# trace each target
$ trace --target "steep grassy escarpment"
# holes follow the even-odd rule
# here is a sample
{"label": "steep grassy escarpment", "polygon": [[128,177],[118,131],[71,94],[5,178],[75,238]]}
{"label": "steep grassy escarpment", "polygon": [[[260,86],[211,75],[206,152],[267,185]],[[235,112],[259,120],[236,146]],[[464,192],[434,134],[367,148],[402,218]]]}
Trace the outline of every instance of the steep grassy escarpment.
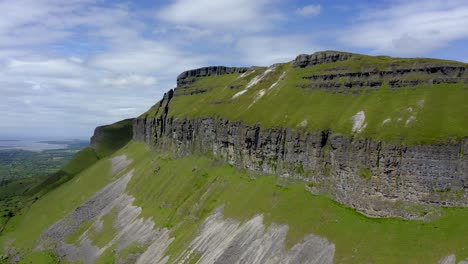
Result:
{"label": "steep grassy escarpment", "polygon": [[[111,240],[118,234],[138,223],[150,220],[155,224],[152,230],[168,230],[170,239],[154,240],[169,246],[163,251],[163,256],[168,256],[168,263],[182,263],[179,257],[198,244],[194,243],[204,231],[204,223],[212,218],[218,208],[223,208],[223,217],[230,223],[251,223],[256,216],[262,215],[263,223],[267,226],[288,226],[285,242],[286,250],[302,241],[310,234],[325,238],[335,246],[334,263],[435,263],[443,257],[453,254],[460,260],[468,258],[465,242],[468,231],[465,221],[468,211],[461,208],[440,208],[440,218],[429,222],[394,219],[370,219],[340,205],[321,195],[313,195],[306,189],[311,187],[303,182],[239,170],[213,157],[195,156],[179,158],[160,151],[151,151],[142,143],[132,143],[114,155],[125,156],[133,162],[116,174],[112,174],[110,160],[103,159],[70,181],[40,199],[27,211],[13,219],[12,223],[0,240],[3,246],[8,245],[10,251],[36,263],[49,263],[50,259],[58,259],[53,253],[54,243],[37,252],[33,250],[37,246],[43,232],[68,214],[81,210],[90,204],[86,202],[109,183],[121,181],[133,170],[133,174],[127,185],[124,196],[129,196],[135,199],[130,207],[141,208],[140,216],[123,228],[117,228],[119,219],[129,218],[116,212],[119,202],[109,201],[112,209],[90,219],[66,240],[78,246],[84,238],[90,239],[92,245],[105,250],[99,254],[96,263],[115,263],[122,260],[135,259],[155,250],[150,241],[129,243],[125,248],[117,249],[121,239]],[[198,247],[188,260],[201,259],[209,253]],[[210,239],[203,243],[209,249]],[[229,238],[229,232],[224,234],[225,239]],[[68,259],[62,255],[62,262]],[[220,224],[225,222],[210,222]]]}
{"label": "steep grassy escarpment", "polygon": [[96,154],[99,158],[105,157],[110,155],[124,146],[131,140],[132,136],[132,123],[133,119],[127,119],[114,123],[114,124],[97,127],[94,132],[94,134],[91,139],[91,147],[95,150]]}
{"label": "steep grassy escarpment", "polygon": [[375,57],[339,52],[323,52],[311,55],[301,55],[293,63],[272,65],[268,68],[254,68],[221,72],[215,68],[205,68],[200,75],[190,74],[190,81],[184,81],[186,74],[180,74],[178,83],[182,85],[166,94],[162,101],[134,121],[134,139],[141,140],[148,144],[184,155],[199,153],[213,154],[238,167],[265,173],[273,173],[285,177],[300,178],[314,184],[313,192],[328,193],[337,201],[372,216],[400,216],[406,218],[432,217],[430,210],[421,210],[416,214],[406,209],[412,205],[466,206],[468,202],[468,157],[464,154],[468,146],[468,106],[465,102],[468,98],[468,69],[464,63],[427,59],[405,59],[385,57]]}
{"label": "steep grassy escarpment", "polygon": [[[467,82],[468,72],[466,64],[455,62],[427,59],[404,59],[385,57],[374,57],[354,54],[346,60],[319,64],[302,68],[295,67],[293,63],[274,65],[269,68],[253,68],[246,72],[198,77],[195,82],[176,88],[167,116],[177,118],[218,116],[230,120],[241,120],[249,124],[260,124],[263,128],[276,127],[302,128],[312,131],[330,130],[343,135],[412,144],[457,141],[466,136],[468,129],[468,106],[465,102],[468,98]],[[364,112],[363,129],[353,129],[353,120],[358,112]],[[375,79],[380,85],[373,85],[370,80]],[[153,116],[155,111],[148,111],[148,118]],[[362,85],[352,84],[361,80]],[[418,79],[418,82],[405,82]],[[401,83],[397,88],[396,83]]]}

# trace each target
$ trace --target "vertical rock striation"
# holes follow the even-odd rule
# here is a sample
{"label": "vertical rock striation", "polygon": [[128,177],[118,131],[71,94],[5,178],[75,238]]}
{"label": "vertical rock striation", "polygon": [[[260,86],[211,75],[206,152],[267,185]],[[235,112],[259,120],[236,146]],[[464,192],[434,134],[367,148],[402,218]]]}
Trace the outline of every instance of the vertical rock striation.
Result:
{"label": "vertical rock striation", "polygon": [[408,210],[405,204],[439,205],[448,206],[468,206],[468,156],[462,154],[468,151],[468,138],[458,143],[414,146],[406,146],[374,141],[370,139],[352,139],[326,131],[305,133],[288,128],[262,128],[258,125],[247,125],[239,121],[232,121],[214,117],[187,119],[174,119],[167,115],[172,93],[167,93],[159,105],[159,115],[155,118],[142,117],[134,120],[134,140],[143,141],[150,145],[161,149],[173,151],[179,155],[189,155],[195,153],[207,153],[212,154],[238,167],[269,174],[302,179],[309,182],[308,187],[311,191],[331,193],[334,199],[371,216],[399,216],[407,218],[423,218],[427,212],[415,212]]}

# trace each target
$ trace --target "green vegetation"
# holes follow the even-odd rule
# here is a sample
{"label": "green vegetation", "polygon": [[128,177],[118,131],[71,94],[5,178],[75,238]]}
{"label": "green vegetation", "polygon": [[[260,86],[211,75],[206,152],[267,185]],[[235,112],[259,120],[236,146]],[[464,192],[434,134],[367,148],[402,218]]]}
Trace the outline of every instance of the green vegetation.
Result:
{"label": "green vegetation", "polygon": [[[289,231],[286,240],[287,248],[301,242],[307,234],[313,234],[326,238],[336,246],[335,263],[435,263],[444,256],[455,254],[458,260],[468,258],[468,248],[466,248],[468,208],[440,208],[440,218],[430,221],[408,221],[400,219],[375,219],[366,217],[333,201],[328,196],[311,194],[306,187],[315,188],[317,183],[309,183],[239,170],[213,157],[202,156],[174,157],[170,154],[148,149],[145,144],[128,141],[132,138],[131,119],[98,128],[91,147],[82,150],[62,169],[39,184],[30,177],[0,185],[0,207],[7,223],[0,237],[0,250],[4,254],[14,249],[24,257],[21,263],[52,263],[61,261],[49,251],[36,251],[38,241],[43,231],[91,198],[94,194],[126,172],[135,170],[125,192],[135,198],[133,204],[142,208],[140,217],[153,220],[158,228],[168,228],[174,240],[165,253],[172,259],[185,250],[196,235],[200,226],[215,209],[223,207],[224,216],[244,222],[259,214],[263,214],[266,226],[274,223],[289,225]],[[169,108],[169,115],[178,118],[216,116],[233,120],[241,120],[249,124],[259,123],[264,127],[289,127],[307,131],[327,130],[351,137],[367,137],[375,139],[410,144],[459,141],[468,132],[468,91],[465,84],[422,85],[410,88],[390,89],[386,80],[384,86],[376,90],[342,94],[298,88],[297,84],[305,83],[303,77],[330,71],[359,71],[365,68],[384,70],[395,64],[407,67],[415,64],[436,63],[463,65],[457,62],[416,59],[359,56],[346,61],[299,69],[292,68],[290,64],[281,64],[261,82],[238,97],[232,97],[243,90],[249,82],[266,69],[256,69],[256,73],[243,78],[238,74],[204,77],[191,85],[177,90]],[[116,236],[115,222],[118,212],[114,209],[101,218],[102,228],[87,222],[66,238],[66,243],[77,243],[85,232],[95,246],[102,248]],[[147,246],[134,242],[117,254],[116,244],[106,249],[95,263],[115,263],[117,259],[126,260],[134,254],[143,252]],[[110,160],[104,157],[124,154],[133,162],[120,174],[112,175]],[[352,134],[352,119],[359,111],[364,111],[366,128],[359,134]],[[360,168],[359,175],[366,180],[373,176],[370,168]],[[304,170],[303,164],[291,164],[298,174],[316,174]],[[161,114],[154,106],[145,115],[152,117]],[[203,90],[207,92],[186,96],[182,91]],[[426,207],[413,206],[406,209],[425,213]],[[189,262],[196,263],[201,254],[194,252]],[[331,175],[330,167],[325,166],[321,169],[324,176]],[[267,92],[261,99],[258,94],[262,89]],[[326,144],[324,152],[327,156],[330,148]],[[447,191],[441,190],[435,194],[442,195]],[[279,80],[285,71],[284,79]]]}
{"label": "green vegetation", "polygon": [[[454,253],[459,257],[468,257],[468,252],[464,247],[465,238],[468,234],[468,230],[463,219],[468,216],[468,209],[444,209],[442,218],[429,223],[396,219],[371,219],[344,207],[326,197],[313,195],[306,191],[303,184],[293,182],[286,186],[277,184],[277,178],[273,176],[265,176],[254,179],[248,174],[237,172],[235,168],[203,157],[191,157],[180,159],[173,159],[163,154],[158,154],[155,162],[151,164],[150,159],[155,159],[152,154],[135,164],[137,171],[128,187],[128,191],[137,198],[135,203],[143,208],[144,216],[154,218],[157,224],[179,227],[172,232],[176,238],[168,250],[169,254],[174,255],[182,250],[195,234],[199,225],[215,208],[224,205],[224,214],[229,217],[246,221],[259,213],[264,213],[267,223],[275,222],[289,225],[290,229],[287,239],[289,247],[301,241],[305,235],[311,233],[326,237],[336,245],[336,262],[351,263],[371,262],[376,263],[401,263],[410,260],[425,263],[437,262],[441,257]],[[151,174],[155,166],[162,168],[157,175]],[[131,146],[131,148],[142,148],[142,146]]]}
{"label": "green vegetation", "polygon": [[[136,197],[135,204],[143,208],[142,217],[152,217],[159,227],[172,227],[171,235],[176,237],[167,252],[170,256],[174,256],[182,251],[196,234],[200,224],[217,208],[224,205],[224,216],[245,221],[260,213],[264,213],[266,224],[273,222],[290,225],[286,244],[290,246],[301,241],[306,234],[314,234],[328,238],[336,247],[335,261],[341,263],[398,263],[407,262],[434,263],[444,256],[453,254],[462,259],[468,257],[465,242],[468,235],[468,229],[464,221],[468,216],[468,209],[451,208],[442,210],[442,217],[431,222],[408,221],[397,219],[371,219],[344,207],[324,196],[315,196],[305,190],[304,183],[292,181],[287,184],[278,184],[278,179],[273,176],[263,176],[255,178],[247,173],[238,171],[233,167],[211,158],[194,156],[175,159],[163,153],[151,153],[144,144],[132,143],[116,154],[125,154],[134,161],[129,169],[135,169],[134,175],[127,188],[127,192]],[[110,172],[110,161],[102,160],[84,171],[72,180],[45,195],[19,216],[12,219],[0,241],[3,245],[12,238],[16,238],[13,245],[28,253],[42,231],[88,199],[98,190],[114,179]],[[98,263],[112,263],[116,256],[111,247],[100,258]],[[133,245],[120,256],[128,256],[129,252],[138,251],[138,245]],[[103,226],[112,227],[113,217],[111,213]],[[110,234],[114,232],[111,227],[106,233]],[[154,174],[156,167],[160,168],[158,173]]]}
{"label": "green vegetation", "polygon": [[32,249],[34,245],[39,237],[41,232],[83,203],[87,200],[99,190],[114,179],[110,172],[111,162],[106,159],[100,161],[71,180],[63,184],[58,188],[52,189],[25,210],[20,211],[17,216],[11,219],[0,238],[0,242],[3,244],[11,238],[16,238],[12,245],[21,248]]}
{"label": "green vegetation", "polygon": [[[348,136],[368,137],[377,140],[393,141],[409,144],[459,141],[468,132],[468,104],[464,103],[468,100],[467,83],[423,85],[394,89],[389,88],[387,80],[381,88],[353,93],[334,93],[323,90],[313,90],[305,88],[298,88],[296,85],[309,82],[302,77],[321,73],[331,68],[338,69],[353,69],[360,70],[373,65],[378,68],[386,69],[394,64],[405,63],[409,65],[430,63],[465,65],[461,63],[440,61],[428,59],[393,59],[385,57],[372,57],[362,56],[351,60],[302,68],[294,68],[289,64],[280,65],[261,82],[251,88],[245,93],[233,99],[233,95],[244,89],[249,81],[265,69],[259,70],[243,78],[238,74],[204,77],[189,86],[176,89],[176,95],[184,90],[204,89],[208,92],[191,95],[178,95],[171,100],[168,115],[177,118],[217,116],[231,120],[241,120],[249,124],[259,123],[264,127],[287,127],[296,128],[305,121],[305,129],[311,131],[331,129],[332,133],[338,133]],[[367,127],[357,135],[352,134],[353,118],[359,111],[364,111]],[[253,104],[261,89],[267,90],[278,80],[284,71],[286,77]],[[155,114],[155,106],[146,114],[150,116]]]}
{"label": "green vegetation", "polygon": [[91,239],[92,243],[100,248],[102,248],[114,238],[117,232],[114,223],[117,216],[117,212],[115,208],[114,208],[100,220],[104,221],[103,222],[103,226],[102,230],[96,230],[96,228],[92,228],[88,234],[90,239]]}
{"label": "green vegetation", "polygon": [[132,126],[132,119],[127,119],[115,123],[110,125],[102,126],[97,128],[98,133],[93,138],[93,147],[95,150],[98,157],[102,158],[110,155],[127,144],[131,139],[133,135]]}
{"label": "green vegetation", "polygon": [[81,150],[74,156],[72,160],[63,167],[63,171],[67,173],[68,174],[75,174],[79,173],[90,166],[96,162],[97,162],[98,158],[93,148],[89,147],[88,147]]}
{"label": "green vegetation", "polygon": [[19,264],[45,264],[56,263],[58,262],[58,258],[50,251],[44,251],[40,252],[35,252],[30,254],[20,261]]}
{"label": "green vegetation", "polygon": [[125,260],[130,256],[136,254],[143,253],[145,249],[146,248],[139,243],[137,242],[132,242],[132,243],[122,250],[119,255],[120,259]]}
{"label": "green vegetation", "polygon": [[[63,149],[36,151],[14,150],[0,150],[0,233],[7,222],[24,207],[38,199],[36,195],[37,191],[42,188],[47,180],[47,176],[51,174],[50,178],[57,174],[56,171],[60,169],[63,165],[73,163],[74,156],[79,149],[88,144],[86,141],[72,141],[48,142],[46,143],[64,144],[68,144],[67,148]],[[82,160],[78,160],[77,164],[82,162]]]}
{"label": "green vegetation", "polygon": [[35,188],[31,192],[32,194],[39,195],[47,192],[57,187],[71,179],[81,172],[95,164],[98,160],[109,156],[122,147],[132,139],[132,127],[131,125],[132,119],[126,119],[128,120],[123,120],[110,125],[99,127],[102,132],[100,133],[98,137],[93,138],[93,146],[82,149],[61,169],[48,177]]}
{"label": "green vegetation", "polygon": [[359,171],[359,175],[363,178],[367,180],[371,180],[370,179],[372,176],[372,171],[368,168],[361,168]]}
{"label": "green vegetation", "polygon": [[44,180],[38,185],[29,193],[39,195],[47,192],[59,186],[65,182],[69,180],[82,171],[97,162],[98,160],[97,156],[95,152],[91,147],[87,147],[78,152],[62,169],[51,175]]}
{"label": "green vegetation", "polygon": [[89,142],[83,141],[64,141],[55,143],[65,144],[69,142],[67,147],[63,149],[58,149],[38,151],[32,151],[12,149],[4,149],[0,150],[0,186],[16,179],[30,177],[43,177],[56,172],[60,169],[81,149],[87,146]]}
{"label": "green vegetation", "polygon": [[90,222],[85,222],[77,229],[65,239],[65,242],[69,244],[79,244],[79,240],[82,235],[90,228],[92,223]]}
{"label": "green vegetation", "polygon": [[416,68],[422,65],[435,65],[458,66],[466,66],[466,64],[461,62],[456,61],[426,58],[402,58],[386,56],[371,56],[360,54],[354,54],[350,59],[333,63],[314,65],[314,73],[321,74],[331,71],[336,71],[345,70],[351,72],[362,72],[363,70],[386,71],[391,67],[404,68]]}
{"label": "green vegetation", "polygon": [[[92,147],[87,147],[78,151],[78,147],[83,147],[83,142],[77,141],[69,141],[70,147],[64,150],[49,150],[40,152],[36,152],[12,150],[4,150],[0,151],[0,169],[2,162],[6,163],[15,161],[10,167],[16,167],[20,168],[23,163],[27,165],[22,170],[24,174],[28,169],[28,163],[31,167],[38,166],[37,173],[45,173],[41,174],[42,178],[37,176],[24,178],[27,174],[17,177],[24,177],[17,180],[7,179],[0,182],[0,233],[2,232],[5,224],[9,221],[11,217],[19,213],[25,207],[35,202],[43,195],[55,189],[59,186],[71,180],[77,175],[93,165],[99,160],[113,153],[130,141],[132,136],[131,125],[131,119],[127,119],[111,125],[101,127],[104,132],[100,136]],[[49,141],[48,143],[64,144],[67,142],[59,141]],[[47,175],[49,169],[54,169],[54,173]],[[41,169],[43,166],[47,170]]]}

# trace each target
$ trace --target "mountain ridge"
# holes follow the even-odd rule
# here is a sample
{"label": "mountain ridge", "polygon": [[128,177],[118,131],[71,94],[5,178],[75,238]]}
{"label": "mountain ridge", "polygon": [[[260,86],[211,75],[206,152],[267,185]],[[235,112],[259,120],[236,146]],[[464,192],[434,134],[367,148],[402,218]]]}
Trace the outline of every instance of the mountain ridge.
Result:
{"label": "mountain ridge", "polygon": [[[464,63],[421,58],[411,59],[369,56],[344,52],[326,51],[307,55],[299,55],[294,61],[284,64],[276,64],[266,68],[244,68],[208,67],[185,72],[178,76],[178,87],[164,95],[163,99],[145,114],[133,121],[133,139],[182,155],[198,153],[212,154],[238,167],[262,173],[302,179],[310,183],[312,193],[330,193],[334,199],[363,213],[373,216],[395,216],[416,219],[436,217],[432,205],[455,206],[468,206],[468,157],[462,153],[468,152],[468,139],[466,123],[468,110],[465,104],[443,106],[459,112],[452,121],[459,129],[456,136],[441,136],[440,130],[424,137],[435,121],[431,110],[424,119],[421,115],[446,93],[451,92],[458,98],[467,98],[468,68]],[[294,103],[281,111],[271,110],[268,103],[256,108],[256,106],[286,89],[290,89],[277,99],[277,107],[291,93],[303,93],[301,97],[316,96],[318,100],[328,97],[341,99],[345,97],[357,109],[350,113],[325,105],[323,114],[334,113],[344,125],[345,131],[327,125],[314,127],[309,124],[315,120],[305,118],[305,112],[296,113]],[[370,97],[380,103],[386,100],[388,105],[394,105],[394,98],[404,101],[398,114],[404,116],[395,118],[380,116],[379,124],[371,124],[372,120],[367,121],[373,110],[358,109],[362,97]],[[265,124],[263,120],[275,111],[285,116],[285,124],[276,121],[273,125]],[[422,205],[425,209],[415,213],[407,210],[413,204]],[[297,123],[291,127],[288,115],[298,115]],[[378,130],[388,132],[391,137],[379,137]],[[409,92],[415,100],[409,104],[406,96]],[[238,112],[252,113],[236,117],[235,107]],[[173,110],[174,106],[184,110],[184,114]],[[313,104],[302,109],[315,111]],[[341,119],[343,113],[350,114],[348,119]],[[290,81],[286,80],[295,74],[300,76]],[[368,71],[349,75],[359,69]],[[310,77],[311,71],[322,78]],[[377,131],[365,134],[373,126]],[[404,135],[404,131],[409,131],[409,137]],[[395,129],[389,133],[387,127]],[[237,103],[245,97],[245,102]],[[379,108],[378,115],[384,113]]]}
{"label": "mountain ridge", "polygon": [[302,56],[296,68],[293,62],[251,68],[207,67],[181,75],[180,85],[166,93],[161,100],[139,117],[96,128],[90,151],[98,160],[78,166],[81,171],[35,199],[33,203],[11,219],[0,239],[0,263],[231,263],[451,263],[467,264],[466,236],[468,175],[467,104],[466,65],[428,59],[406,59],[353,54],[344,58],[332,52]]}

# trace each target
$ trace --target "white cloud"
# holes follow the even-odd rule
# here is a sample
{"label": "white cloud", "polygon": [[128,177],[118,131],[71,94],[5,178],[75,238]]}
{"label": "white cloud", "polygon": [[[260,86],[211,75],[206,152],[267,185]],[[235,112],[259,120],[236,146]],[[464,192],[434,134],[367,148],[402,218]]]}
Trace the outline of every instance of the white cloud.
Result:
{"label": "white cloud", "polygon": [[55,42],[66,38],[70,36],[70,32],[64,29],[67,25],[67,18],[74,19],[83,8],[84,4],[91,2],[86,0],[73,0],[69,1],[51,0],[36,1],[34,0],[17,0],[13,1],[0,1],[0,10],[2,10],[2,15],[0,18],[0,47],[7,47],[41,45]]}
{"label": "white cloud", "polygon": [[103,69],[120,74],[127,74],[133,72],[144,74],[173,75],[175,81],[175,76],[188,68],[203,66],[203,60],[202,56],[195,56],[192,54],[184,52],[159,42],[145,41],[134,44],[133,49],[119,49],[113,50],[99,54],[90,60],[90,64],[94,67]]}
{"label": "white cloud", "polygon": [[116,78],[106,78],[102,79],[100,83],[101,83],[102,86],[119,87],[142,87],[155,86],[157,83],[157,79],[151,76],[144,76],[136,74],[128,74],[130,75],[120,76]]}
{"label": "white cloud", "polygon": [[303,7],[296,10],[296,14],[300,15],[305,17],[316,16],[320,14],[322,9],[321,5],[317,5],[307,5]]}
{"label": "white cloud", "polygon": [[[0,117],[0,134],[10,131],[53,131],[57,134],[69,133],[87,135],[91,133],[94,126],[135,116],[145,111],[158,100],[163,93],[175,86],[177,74],[191,68],[213,65],[237,66],[242,65],[256,65],[265,66],[294,59],[299,53],[310,53],[322,49],[315,40],[324,36],[316,33],[311,25],[297,28],[298,16],[284,16],[280,8],[286,6],[280,0],[175,0],[167,1],[158,11],[156,3],[152,9],[145,10],[136,3],[119,4],[112,1],[88,0],[26,0],[0,1],[0,61],[0,111],[5,114]],[[402,30],[388,26],[396,15],[415,17],[416,8],[410,8],[410,13],[401,8],[393,11],[364,12],[347,34],[342,34],[343,42],[362,47],[381,48],[390,34],[390,44],[399,47],[423,45],[427,47],[428,43],[411,30],[398,34]],[[443,30],[439,26],[432,34],[454,36],[453,28],[459,28],[463,17],[452,18],[452,25],[441,17],[447,29]],[[297,14],[308,16],[318,15],[321,10],[320,5],[309,5],[297,10]],[[327,30],[325,38],[335,34]],[[409,5],[399,1],[397,5]],[[453,9],[450,15],[458,15]],[[371,29],[363,33],[366,27]]]}
{"label": "white cloud", "polygon": [[195,27],[184,25],[178,25],[174,28],[177,30],[181,31],[181,36],[187,36],[192,39],[206,38],[213,34],[212,30],[197,28],[199,27]]}
{"label": "white cloud", "polygon": [[446,46],[452,41],[468,38],[468,1],[441,1],[437,0],[423,1],[393,1],[390,6],[381,6],[379,9],[367,10],[362,13],[360,19],[352,26],[343,32],[340,37],[341,42],[355,47],[372,49],[374,53],[385,53],[407,55],[415,56],[413,55],[421,54]]}
{"label": "white cloud", "polygon": [[269,1],[265,0],[238,0],[234,1],[230,0],[177,0],[170,4],[158,12],[158,17],[162,20],[177,24],[186,25],[193,25],[202,27],[217,28],[217,29],[228,28],[232,30],[249,31],[257,31],[270,26],[269,22],[273,19],[277,18],[279,14],[268,8]]}
{"label": "white cloud", "polygon": [[250,65],[267,66],[275,63],[292,61],[297,55],[304,53],[312,53],[315,51],[319,50],[319,47],[313,43],[311,39],[305,36],[297,35],[283,35],[279,36],[255,36],[242,38],[237,43],[237,48],[241,55],[240,57],[243,62]]}
{"label": "white cloud", "polygon": [[34,75],[41,76],[45,75],[64,76],[77,76],[82,75],[84,69],[79,65],[73,62],[61,59],[47,59],[43,60],[29,61],[13,59],[7,65],[7,72],[13,74],[30,75],[28,76]]}
{"label": "white cloud", "polygon": [[136,116],[145,111],[153,104],[170,88],[174,87],[177,74],[189,67],[194,67],[205,64],[203,57],[185,52],[172,43],[153,39],[145,34],[151,30],[152,24],[146,25],[146,17],[121,5],[98,6],[91,1],[72,0],[64,2],[60,0],[20,0],[7,3],[0,0],[0,9],[5,14],[0,17],[0,95],[0,111],[5,114],[0,117],[0,136],[26,134],[33,130],[38,137],[42,134],[69,136],[89,136],[95,126]]}

